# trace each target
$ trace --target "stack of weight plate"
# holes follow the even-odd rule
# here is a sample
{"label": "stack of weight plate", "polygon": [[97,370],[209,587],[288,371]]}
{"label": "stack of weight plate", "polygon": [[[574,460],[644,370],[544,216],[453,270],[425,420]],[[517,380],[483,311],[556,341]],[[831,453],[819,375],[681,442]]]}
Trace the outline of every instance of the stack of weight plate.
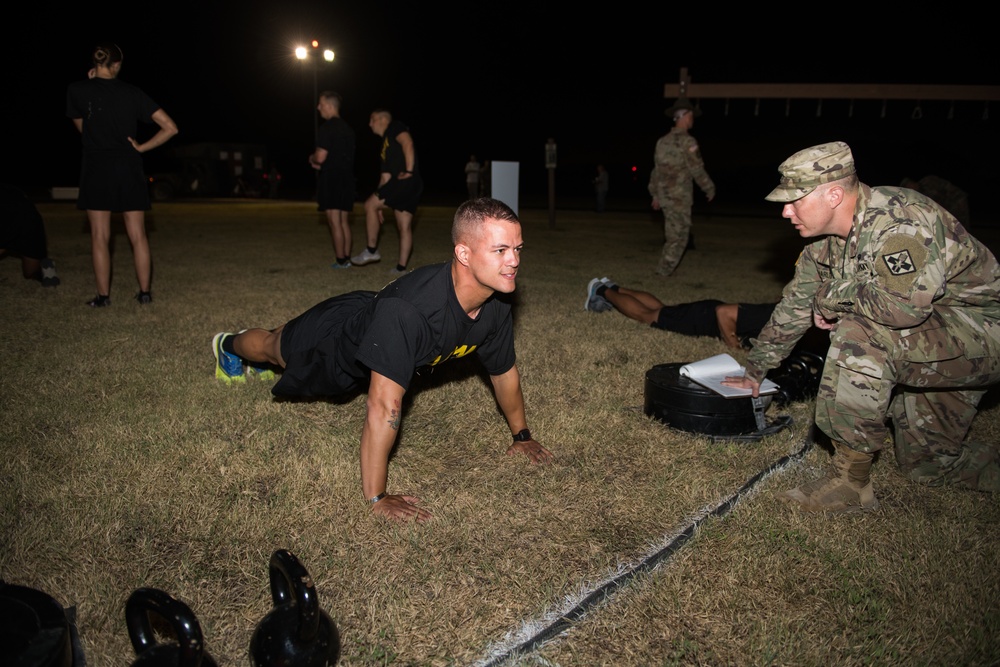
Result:
{"label": "stack of weight plate", "polygon": [[[726,398],[680,375],[680,368],[689,362],[658,364],[646,372],[644,392],[644,413],[678,430],[715,436],[733,436],[755,433],[758,429],[752,401],[749,397],[741,398]],[[763,396],[762,400],[765,410],[771,401],[771,396]]]}

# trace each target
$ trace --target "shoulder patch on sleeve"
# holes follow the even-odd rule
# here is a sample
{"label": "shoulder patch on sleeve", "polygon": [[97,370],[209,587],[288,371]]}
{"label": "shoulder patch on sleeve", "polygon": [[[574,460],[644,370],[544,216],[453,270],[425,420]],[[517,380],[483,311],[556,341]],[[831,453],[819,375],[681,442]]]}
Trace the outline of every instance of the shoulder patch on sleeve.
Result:
{"label": "shoulder patch on sleeve", "polygon": [[883,259],[887,266],[890,273],[894,275],[900,275],[913,272],[915,271],[915,266],[908,250],[902,250],[895,253],[883,255]]}
{"label": "shoulder patch on sleeve", "polygon": [[918,271],[925,265],[927,257],[927,250],[915,237],[903,234],[897,234],[888,238],[880,250],[880,255],[876,260],[875,272],[882,278],[886,287],[898,293],[906,293],[910,288]]}

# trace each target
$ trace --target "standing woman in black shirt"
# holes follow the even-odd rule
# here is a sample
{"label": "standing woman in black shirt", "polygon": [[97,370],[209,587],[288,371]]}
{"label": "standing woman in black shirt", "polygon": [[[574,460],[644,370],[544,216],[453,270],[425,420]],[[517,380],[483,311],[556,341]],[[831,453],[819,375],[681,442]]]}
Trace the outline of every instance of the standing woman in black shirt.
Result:
{"label": "standing woman in black shirt", "polygon": [[[86,210],[92,237],[92,254],[98,295],[87,304],[93,307],[109,306],[111,277],[110,224],[112,213],[122,213],[132,250],[139,291],[136,298],[140,304],[151,303],[152,260],[145,228],[145,212],[151,208],[148,185],[143,169],[142,154],[161,145],[178,133],[177,126],[167,113],[138,87],[118,79],[123,59],[122,50],[112,42],[97,45],[92,56],[93,68],[88,79],[70,84],[67,91],[67,115],[82,134],[83,155],[77,209]],[[138,122],[156,124],[160,129],[145,142],[138,142]]]}

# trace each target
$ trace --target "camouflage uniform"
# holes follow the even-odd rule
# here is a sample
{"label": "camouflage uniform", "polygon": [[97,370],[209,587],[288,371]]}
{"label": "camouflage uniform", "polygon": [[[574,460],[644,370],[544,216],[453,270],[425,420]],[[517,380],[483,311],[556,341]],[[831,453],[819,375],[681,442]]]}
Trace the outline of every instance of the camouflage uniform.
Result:
{"label": "camouflage uniform", "polygon": [[[964,442],[986,386],[1000,382],[1000,268],[993,254],[940,205],[916,191],[892,187],[870,187],[860,183],[852,230],[848,239],[830,235],[808,243],[797,261],[794,279],[784,288],[782,299],[748,355],[747,375],[759,383],[769,369],[777,367],[812,323],[814,310],[835,323],[816,403],[816,425],[833,440],[857,452],[874,452],[893,441],[897,464],[912,480],[931,485],[953,484],[986,491],[1000,491],[1000,458],[997,445]],[[796,198],[787,192],[771,200],[788,202]],[[886,418],[893,420],[894,438],[890,436]]]}
{"label": "camouflage uniform", "polygon": [[696,181],[700,189],[711,199],[715,193],[715,185],[706,171],[697,142],[686,130],[676,127],[657,141],[654,153],[654,167],[651,172],[648,188],[651,197],[658,200],[664,217],[664,243],[656,272],[661,275],[670,275],[679,263],[686,248],[691,227],[691,209],[693,201],[692,178]]}
{"label": "camouflage uniform", "polygon": [[972,227],[968,197],[967,193],[945,179],[934,175],[927,175],[917,181],[910,179],[904,179],[902,186],[916,190],[943,206],[946,210],[963,223],[967,230]]}

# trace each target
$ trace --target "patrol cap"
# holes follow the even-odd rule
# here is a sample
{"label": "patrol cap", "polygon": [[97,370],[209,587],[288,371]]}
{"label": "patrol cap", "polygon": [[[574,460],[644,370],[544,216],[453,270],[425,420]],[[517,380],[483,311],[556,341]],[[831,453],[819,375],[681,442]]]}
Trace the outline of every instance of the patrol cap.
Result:
{"label": "patrol cap", "polygon": [[695,107],[687,97],[681,96],[675,101],[673,105],[665,110],[665,115],[670,116],[673,120],[677,120],[681,116],[677,115],[682,111],[688,111],[693,113],[696,117],[701,115],[700,109]]}
{"label": "patrol cap", "polygon": [[782,162],[778,169],[781,176],[779,185],[766,196],[766,200],[778,202],[791,202],[806,196],[820,185],[846,177],[856,173],[855,165],[850,147],[845,142],[837,141],[822,144],[801,150]]}

